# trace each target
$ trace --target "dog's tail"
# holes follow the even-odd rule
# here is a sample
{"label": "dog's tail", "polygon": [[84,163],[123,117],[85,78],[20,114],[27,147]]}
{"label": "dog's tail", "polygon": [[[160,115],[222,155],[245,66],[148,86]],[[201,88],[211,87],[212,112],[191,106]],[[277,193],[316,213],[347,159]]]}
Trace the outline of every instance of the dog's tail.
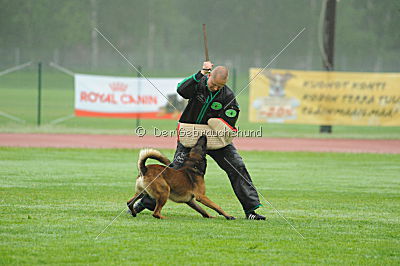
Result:
{"label": "dog's tail", "polygon": [[138,163],[139,174],[141,175],[145,175],[147,171],[147,168],[145,164],[146,160],[149,158],[157,160],[162,163],[168,166],[171,164],[170,160],[159,151],[154,149],[142,149],[139,154]]}

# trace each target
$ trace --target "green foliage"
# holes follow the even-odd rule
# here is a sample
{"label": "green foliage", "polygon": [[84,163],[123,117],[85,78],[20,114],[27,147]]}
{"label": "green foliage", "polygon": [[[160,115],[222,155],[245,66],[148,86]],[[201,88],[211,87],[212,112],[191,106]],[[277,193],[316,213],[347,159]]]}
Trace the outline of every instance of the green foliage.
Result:
{"label": "green foliage", "polygon": [[[88,69],[91,65],[93,23],[125,54],[137,64],[154,69],[180,69],[192,68],[203,61],[203,47],[201,29],[201,24],[206,22],[208,29],[208,36],[211,59],[217,63],[232,65],[243,71],[253,66],[258,67],[265,66],[304,26],[307,30],[279,58],[271,67],[299,69],[322,69],[318,44],[318,25],[322,1],[313,0],[247,1],[232,0],[206,1],[156,0],[143,1],[135,0],[118,0],[114,1],[102,0],[81,1],[77,0],[0,0],[0,46],[3,50],[4,58],[0,63],[4,67],[12,64],[15,47],[22,49],[21,57],[27,60],[52,61],[59,53],[59,62],[74,69],[82,67]],[[392,57],[399,54],[400,35],[398,29],[400,25],[399,15],[400,5],[397,0],[347,0],[337,2],[337,69],[359,71],[398,71],[398,60]],[[96,39],[99,46],[99,64],[96,69],[127,69],[128,67],[109,45],[100,36]],[[93,13],[97,13],[97,20],[92,21]]]}
{"label": "green foliage", "polygon": [[[342,2],[338,3],[337,16],[336,42],[337,44],[336,54],[344,56],[350,59],[355,55],[356,63],[348,62],[348,66],[343,69],[350,70],[353,64],[369,64],[369,68],[375,71],[379,70],[390,58],[394,56],[398,58],[399,50],[400,34],[398,29],[400,25],[400,2],[388,0],[379,1],[365,0],[351,0],[344,3]],[[398,72],[398,67],[392,70]]]}
{"label": "green foliage", "polygon": [[[241,152],[257,189],[306,239],[301,238],[261,196],[263,206],[258,211],[267,216],[267,221],[247,221],[225,175],[212,160],[208,160],[206,179],[208,196],[228,212],[239,219],[230,222],[220,217],[213,219],[205,219],[185,205],[168,202],[162,211],[168,220],[155,220],[147,210],[134,219],[125,213],[126,201],[132,196],[138,150],[37,149],[27,148],[0,148],[0,209],[0,264],[128,264],[343,264],[360,264],[399,265],[400,229],[399,221],[400,187],[398,175],[400,168],[400,155],[320,153]],[[96,236],[118,215],[116,219],[96,240]],[[171,149],[164,153],[169,157],[174,153]]]}

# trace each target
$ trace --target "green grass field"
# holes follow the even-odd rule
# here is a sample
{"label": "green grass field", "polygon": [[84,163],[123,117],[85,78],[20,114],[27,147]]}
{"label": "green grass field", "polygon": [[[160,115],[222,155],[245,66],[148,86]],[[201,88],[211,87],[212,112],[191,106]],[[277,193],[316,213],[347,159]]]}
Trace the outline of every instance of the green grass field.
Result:
{"label": "green grass field", "polygon": [[[134,219],[124,212],[96,241],[96,236],[124,209],[126,200],[132,195],[138,150],[106,149],[102,150],[84,149],[0,148],[0,264],[59,264],[63,263],[130,264],[277,264],[307,263],[330,264],[387,264],[398,265],[400,261],[400,155],[317,153],[241,152],[256,186],[261,194],[267,199],[305,236],[304,240],[262,199],[264,206],[259,212],[267,216],[267,221],[247,221],[224,173],[210,159],[206,177],[208,196],[231,214],[239,218],[230,222],[220,217],[213,219],[204,219],[187,206],[168,202],[163,211],[168,220],[155,220],[149,212],[144,212]],[[168,150],[164,153],[171,157],[174,151]]]}
{"label": "green grass field", "polygon": [[[137,124],[136,119],[118,119],[75,117],[56,124],[50,124],[54,120],[72,115],[74,110],[73,78],[62,73],[56,72],[47,66],[44,66],[43,76],[42,107],[42,126],[37,128],[37,73],[32,70],[16,72],[0,77],[0,132],[22,132],[67,133],[114,134],[133,134]],[[241,111],[238,123],[239,128],[243,130],[258,129],[262,128],[263,137],[300,137],[323,138],[357,138],[380,139],[400,139],[400,127],[352,126],[333,126],[333,134],[319,134],[319,125],[304,125],[252,123],[248,122],[248,88],[238,95],[238,101],[241,107]],[[139,123],[150,132],[154,132],[154,127],[161,129],[172,130],[176,128],[177,122],[173,120],[143,120]],[[248,84],[247,72],[238,76],[237,91],[239,91]],[[189,75],[192,73],[163,73],[145,73],[149,76],[169,76],[176,77]],[[2,112],[27,121],[24,123],[19,123],[1,115]],[[96,73],[100,74],[129,76],[133,73]]]}

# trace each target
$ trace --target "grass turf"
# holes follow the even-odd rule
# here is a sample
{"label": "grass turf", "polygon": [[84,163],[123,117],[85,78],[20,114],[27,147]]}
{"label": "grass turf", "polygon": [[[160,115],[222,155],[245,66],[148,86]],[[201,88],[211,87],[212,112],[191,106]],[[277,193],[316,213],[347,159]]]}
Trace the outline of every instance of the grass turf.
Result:
{"label": "grass turf", "polygon": [[[69,118],[74,113],[74,103],[73,78],[61,73],[52,71],[46,67],[43,73],[42,106],[41,127],[36,127],[37,117],[37,73],[33,71],[19,71],[0,77],[0,132],[15,132],[70,133],[111,134],[133,134],[137,124],[136,119],[123,119],[76,117]],[[333,134],[319,134],[319,125],[302,125],[267,123],[249,123],[248,118],[248,88],[239,94],[239,91],[247,85],[248,81],[247,73],[242,73],[238,78],[237,88],[238,99],[241,109],[239,120],[237,124],[241,130],[259,130],[261,126],[263,137],[300,137],[323,138],[359,138],[382,139],[400,139],[400,127],[354,126],[333,126]],[[169,130],[174,130],[177,124],[176,120],[141,120],[140,123],[151,135],[154,131],[155,124],[158,129]],[[189,75],[191,73],[145,73],[149,76],[171,76],[176,77]],[[22,124],[5,117],[2,112],[27,121]],[[60,118],[68,118],[57,124],[50,124]],[[121,73],[101,73],[109,75],[116,75]],[[133,73],[122,73],[127,77]]]}
{"label": "grass turf", "polygon": [[[302,239],[261,197],[264,206],[259,212],[267,216],[267,221],[246,221],[224,173],[209,158],[206,179],[208,196],[239,220],[228,221],[220,217],[213,219],[205,219],[185,205],[168,202],[163,211],[168,220],[155,220],[147,210],[134,219],[124,212],[126,199],[132,196],[138,150],[105,149],[101,150],[78,149],[5,148],[0,148],[0,263],[7,264],[77,263],[120,264],[183,264],[219,263],[253,264],[280,263],[357,264],[399,264],[400,260],[400,209],[400,155],[315,153],[241,152],[257,188],[306,238]],[[123,212],[96,241],[96,236],[121,212]],[[171,157],[174,151],[168,150],[164,153]],[[211,214],[216,213],[206,208]]]}

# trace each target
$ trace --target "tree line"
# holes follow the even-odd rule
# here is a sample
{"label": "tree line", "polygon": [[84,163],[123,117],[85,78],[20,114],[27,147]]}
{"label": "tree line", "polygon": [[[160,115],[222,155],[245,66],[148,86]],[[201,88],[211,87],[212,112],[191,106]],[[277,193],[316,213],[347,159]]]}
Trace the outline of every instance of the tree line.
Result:
{"label": "tree line", "polygon": [[[321,58],[318,43],[321,37],[320,26],[323,0],[251,0],[247,1],[231,0],[212,0],[195,1],[171,0],[167,1],[155,0],[144,1],[132,0],[0,0],[0,65],[5,66],[22,59],[49,61],[56,61],[63,65],[78,69],[126,68],[126,63],[94,29],[95,27],[103,34],[123,53],[131,60],[149,69],[166,69],[179,70],[191,68],[204,58],[201,24],[206,22],[211,59],[217,63],[231,65],[244,72],[249,67],[263,67],[303,28],[307,29],[270,66],[280,68],[307,69],[322,70]],[[398,72],[400,65],[400,0],[342,0],[337,3],[335,50],[335,69],[350,71],[385,71]]]}

